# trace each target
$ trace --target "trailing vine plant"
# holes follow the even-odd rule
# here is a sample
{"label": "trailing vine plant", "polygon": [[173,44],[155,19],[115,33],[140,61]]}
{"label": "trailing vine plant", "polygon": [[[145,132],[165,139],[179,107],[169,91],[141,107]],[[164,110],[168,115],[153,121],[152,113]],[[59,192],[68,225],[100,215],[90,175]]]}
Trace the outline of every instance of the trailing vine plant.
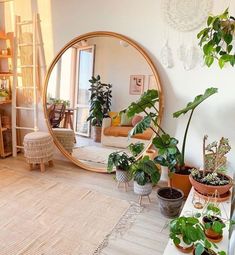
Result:
{"label": "trailing vine plant", "polygon": [[203,29],[197,34],[197,38],[200,40],[199,43],[200,47],[203,49],[204,57],[205,64],[209,67],[212,65],[215,60],[217,60],[220,67],[222,69],[227,62],[233,67],[235,64],[235,55],[233,42],[235,30],[235,18],[229,14],[229,9],[227,8],[222,14],[214,16],[209,16],[207,20],[207,27]]}

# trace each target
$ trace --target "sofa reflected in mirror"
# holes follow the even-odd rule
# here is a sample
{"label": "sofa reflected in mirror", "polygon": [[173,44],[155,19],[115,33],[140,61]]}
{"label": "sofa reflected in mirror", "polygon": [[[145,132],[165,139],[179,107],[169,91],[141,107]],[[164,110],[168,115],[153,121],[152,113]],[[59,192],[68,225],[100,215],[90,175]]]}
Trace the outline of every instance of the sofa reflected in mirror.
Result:
{"label": "sofa reflected in mirror", "polygon": [[[137,115],[130,119],[128,118],[123,110],[133,102],[139,99],[142,94],[149,89],[156,89],[159,93],[159,101],[155,106],[159,111],[159,123],[161,120],[163,107],[162,102],[163,98],[159,79],[156,69],[151,60],[139,45],[125,36],[109,32],[92,32],[74,39],[61,50],[53,62],[48,72],[46,82],[46,92],[44,96],[44,110],[46,117],[49,130],[54,138],[56,144],[63,154],[79,166],[89,170],[101,172],[106,172],[108,156],[111,153],[119,150],[129,153],[128,146],[136,142],[143,143],[143,149],[137,157],[141,155],[149,147],[154,136],[154,132],[148,128],[144,133],[131,136],[129,134],[133,127],[142,119],[142,115]],[[125,47],[121,42],[126,41]]]}

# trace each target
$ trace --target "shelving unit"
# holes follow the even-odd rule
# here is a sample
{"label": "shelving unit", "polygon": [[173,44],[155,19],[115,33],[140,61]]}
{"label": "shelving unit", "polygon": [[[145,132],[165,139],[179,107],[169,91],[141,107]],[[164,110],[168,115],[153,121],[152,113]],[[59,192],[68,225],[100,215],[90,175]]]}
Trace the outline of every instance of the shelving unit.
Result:
{"label": "shelving unit", "polygon": [[[0,100],[0,157],[4,158],[12,154],[12,130],[10,122],[11,118],[11,111],[12,105],[11,94],[11,90],[13,79],[13,42],[13,33],[5,33],[0,30],[0,91],[3,90],[3,81],[6,80],[7,87],[9,94],[8,98],[4,100]],[[8,124],[2,122],[3,115],[10,119]]]}

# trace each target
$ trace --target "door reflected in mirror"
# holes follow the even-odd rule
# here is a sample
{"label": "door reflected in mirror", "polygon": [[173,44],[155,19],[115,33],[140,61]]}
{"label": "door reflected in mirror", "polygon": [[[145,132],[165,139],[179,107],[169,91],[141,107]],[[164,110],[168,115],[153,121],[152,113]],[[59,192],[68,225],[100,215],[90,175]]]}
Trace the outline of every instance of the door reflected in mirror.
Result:
{"label": "door reflected in mirror", "polygon": [[[126,41],[115,36],[111,36],[95,34],[81,40],[76,40],[65,50],[52,66],[47,83],[47,104],[46,109],[48,120],[50,130],[57,141],[67,152],[71,156],[73,160],[78,162],[87,169],[99,169],[99,171],[106,171],[108,156],[115,151],[123,151],[130,154],[129,145],[139,142],[143,145],[144,151],[150,145],[154,135],[152,130],[148,129],[143,133],[128,137],[130,130],[142,119],[142,115],[137,115],[132,118],[128,118],[125,113],[117,114],[127,107],[133,102],[137,101],[143,93],[149,89],[155,89],[160,91],[160,85],[156,76],[153,72],[152,67],[138,49]],[[158,110],[161,106],[157,103]]]}

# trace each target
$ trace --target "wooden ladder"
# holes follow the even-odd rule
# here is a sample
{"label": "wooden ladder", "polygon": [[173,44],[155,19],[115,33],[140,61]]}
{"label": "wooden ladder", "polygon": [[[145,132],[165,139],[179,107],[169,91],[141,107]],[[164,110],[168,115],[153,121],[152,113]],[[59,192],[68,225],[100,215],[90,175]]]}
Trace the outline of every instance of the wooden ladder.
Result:
{"label": "wooden ladder", "polygon": [[[46,73],[46,67],[45,56],[43,46],[42,36],[40,24],[40,19],[39,14],[33,14],[33,20],[25,21],[21,21],[20,15],[15,17],[15,27],[14,50],[13,76],[12,97],[12,134],[13,152],[13,156],[16,157],[18,150],[24,148],[20,143],[20,131],[22,130],[31,131],[35,132],[39,130],[38,125],[38,101],[40,85],[40,81],[44,80]],[[31,127],[20,126],[19,117],[22,111],[32,112],[29,114],[30,118],[33,123]],[[28,26],[32,31],[27,35],[31,35],[30,42],[23,42],[22,39],[23,37],[22,26]],[[24,93],[28,92],[28,100],[32,100],[29,104],[25,105],[20,105],[20,99],[22,91]],[[30,64],[24,62],[25,55],[23,54],[28,51],[32,51],[30,60]],[[32,84],[24,84],[23,79],[27,82],[28,80],[32,80]],[[21,79],[21,83],[20,85],[19,79]],[[28,76],[32,77],[29,79]]]}

